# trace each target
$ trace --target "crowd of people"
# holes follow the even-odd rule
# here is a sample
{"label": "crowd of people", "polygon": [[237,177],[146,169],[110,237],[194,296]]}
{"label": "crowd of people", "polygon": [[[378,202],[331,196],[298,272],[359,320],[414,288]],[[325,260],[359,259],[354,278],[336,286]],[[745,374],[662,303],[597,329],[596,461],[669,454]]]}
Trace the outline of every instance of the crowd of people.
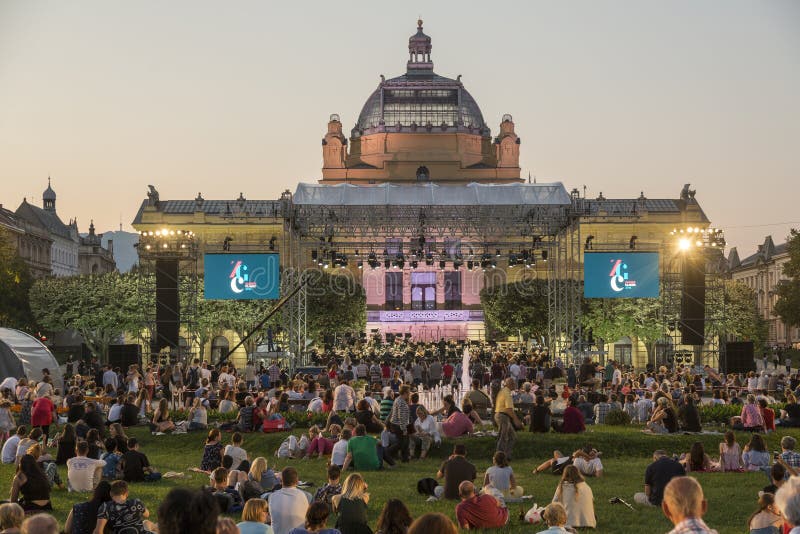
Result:
{"label": "crowd of people", "polygon": [[[0,384],[0,433],[3,463],[16,464],[8,503],[1,505],[2,533],[53,531],[51,492],[59,488],[92,496],[72,508],[62,531],[70,533],[197,531],[252,534],[359,533],[373,531],[366,518],[370,504],[366,473],[425,458],[447,438],[488,434],[497,437],[492,465],[481,476],[467,457],[467,445],[460,439],[434,476],[419,481],[417,490],[431,500],[453,500],[455,523],[440,514],[426,514],[415,519],[400,499],[385,501],[375,530],[383,534],[501,527],[511,521],[508,505],[527,498],[511,465],[519,431],[581,434],[588,426],[620,421],[638,423],[649,433],[702,432],[701,404],[741,405],[741,411],[728,422],[732,429],[752,432],[749,441],[741,447],[732,431],[726,433],[714,458],[698,442],[682,454],[672,456],[658,449],[644,475],[645,485],[631,500],[643,506],[659,506],[676,526],[675,532],[713,532],[701,521],[706,508],[701,486],[686,473],[708,471],[761,471],[770,478],[748,527],[759,534],[777,531],[787,525],[800,529],[800,498],[789,492],[800,464],[794,437],[783,436],[780,455],[772,459],[761,436],[781,426],[800,426],[800,378],[789,369],[744,376],[720,374],[709,366],[652,369],[638,374],[613,361],[601,366],[588,359],[575,366],[549,357],[546,351],[484,346],[473,349],[469,369],[464,373],[461,347],[443,342],[436,344],[405,344],[389,347],[350,345],[313,355],[318,366],[292,376],[275,361],[270,366],[213,364],[195,359],[186,364],[162,362],[123,370],[94,362],[68,362],[63,386],[54,382],[46,370],[41,377],[6,377]],[[153,435],[202,431],[207,435],[195,469],[209,475],[203,490],[175,489],[164,499],[153,522],[142,501],[129,495],[129,482],[157,482],[163,476],[125,429],[145,425]],[[547,525],[547,534],[598,526],[589,479],[603,476],[602,452],[587,444],[568,455],[557,451],[532,472],[559,475],[550,505],[534,514]],[[265,457],[247,452],[247,437],[250,432],[292,429],[286,414],[299,411],[322,417],[306,433],[287,435],[275,454],[288,459],[327,457],[327,482],[311,495],[294,466],[275,471]],[[209,422],[209,410],[228,415],[224,423]],[[777,414],[771,407],[778,398],[786,402]],[[195,514],[177,510],[182,499]],[[59,479],[59,465],[66,466],[66,482]],[[219,514],[242,516],[238,524]]]}

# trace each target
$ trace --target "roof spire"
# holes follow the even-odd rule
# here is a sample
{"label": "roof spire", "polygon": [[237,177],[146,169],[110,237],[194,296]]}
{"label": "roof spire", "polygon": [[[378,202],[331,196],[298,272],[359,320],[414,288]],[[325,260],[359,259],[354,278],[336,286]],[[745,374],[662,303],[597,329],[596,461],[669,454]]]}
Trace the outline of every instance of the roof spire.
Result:
{"label": "roof spire", "polygon": [[409,75],[431,75],[433,72],[433,63],[430,56],[432,48],[431,38],[423,33],[423,22],[420,17],[417,22],[417,32],[409,38],[409,60],[407,64],[407,71]]}

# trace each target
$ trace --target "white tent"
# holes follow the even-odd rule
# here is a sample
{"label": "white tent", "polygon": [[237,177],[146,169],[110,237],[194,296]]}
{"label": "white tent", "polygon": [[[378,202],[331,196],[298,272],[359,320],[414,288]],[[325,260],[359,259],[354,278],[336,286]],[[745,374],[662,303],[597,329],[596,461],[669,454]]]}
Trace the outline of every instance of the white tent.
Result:
{"label": "white tent", "polygon": [[17,378],[24,377],[38,381],[42,379],[42,369],[48,369],[56,387],[60,387],[63,383],[62,373],[58,363],[47,347],[34,337],[18,330],[6,328],[0,328],[0,377],[12,376]]}

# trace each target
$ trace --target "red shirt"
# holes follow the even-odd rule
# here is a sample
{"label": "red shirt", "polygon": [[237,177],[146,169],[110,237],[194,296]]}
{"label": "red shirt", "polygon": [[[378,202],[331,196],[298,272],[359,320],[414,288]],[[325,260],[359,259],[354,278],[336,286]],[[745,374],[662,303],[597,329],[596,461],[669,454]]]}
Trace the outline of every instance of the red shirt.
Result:
{"label": "red shirt", "polygon": [[44,426],[52,424],[53,420],[52,415],[54,408],[52,401],[46,397],[42,397],[36,399],[33,403],[33,408],[31,414],[31,426]]}
{"label": "red shirt", "polygon": [[569,406],[564,410],[562,432],[565,433],[576,433],[583,432],[585,429],[584,418],[580,410],[573,406]]}
{"label": "red shirt", "polygon": [[383,365],[381,368],[382,378],[389,379],[391,376],[391,367],[387,365]]}
{"label": "red shirt", "polygon": [[508,520],[508,509],[498,506],[498,501],[490,495],[486,494],[473,496],[471,499],[464,500],[456,506],[456,515],[459,526],[470,529],[489,528],[496,528],[504,526]]}
{"label": "red shirt", "polygon": [[454,367],[450,364],[448,363],[443,366],[443,376],[447,378],[449,378],[453,375]]}
{"label": "red shirt", "polygon": [[764,425],[766,430],[770,430],[774,431],[776,430],[775,423],[775,411],[768,407],[761,410],[762,417],[764,421]]}

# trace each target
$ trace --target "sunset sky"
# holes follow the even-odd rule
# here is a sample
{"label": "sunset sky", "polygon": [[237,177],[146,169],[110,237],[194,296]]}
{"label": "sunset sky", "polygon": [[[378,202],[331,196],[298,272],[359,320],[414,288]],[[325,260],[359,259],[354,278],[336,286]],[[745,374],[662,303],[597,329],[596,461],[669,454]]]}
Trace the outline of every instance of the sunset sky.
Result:
{"label": "sunset sky", "polygon": [[792,0],[552,1],[321,2],[77,1],[0,0],[0,204],[14,210],[25,196],[39,204],[50,174],[62,219],[77,217],[83,232],[92,217],[99,231],[128,228],[149,184],[155,184],[163,199],[194,198],[200,190],[205,198],[277,198],[283,190],[320,179],[321,141],[330,113],[340,113],[347,133],[382,73],[389,77],[404,73],[408,40],[420,15],[432,40],[436,73],[461,77],[496,135],[502,114],[512,113],[520,137],[522,174],[587,190],[589,196],[676,198],[684,183],[690,183],[711,221],[726,230],[729,243],[747,256],[768,233],[781,243],[792,225],[800,228],[800,2]]}

